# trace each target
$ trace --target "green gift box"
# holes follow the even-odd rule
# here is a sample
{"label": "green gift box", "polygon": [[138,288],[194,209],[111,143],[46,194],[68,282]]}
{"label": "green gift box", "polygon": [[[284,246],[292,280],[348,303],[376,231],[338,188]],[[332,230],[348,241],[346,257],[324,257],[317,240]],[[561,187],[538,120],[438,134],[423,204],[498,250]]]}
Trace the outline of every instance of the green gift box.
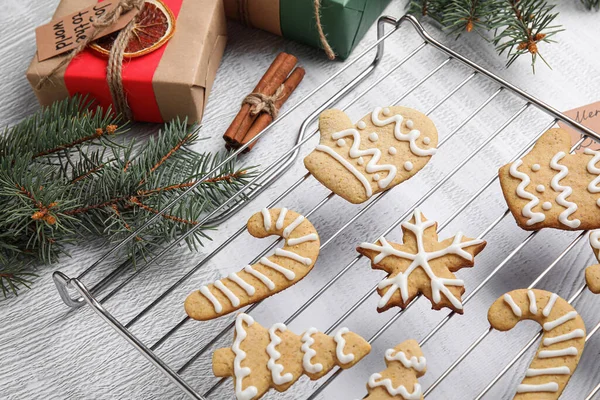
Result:
{"label": "green gift box", "polygon": [[[315,0],[224,0],[226,14],[228,18],[236,20],[248,26],[258,28],[314,47],[323,48],[316,20]],[[344,59],[348,57],[353,49],[372,24],[380,15],[391,0],[321,0],[319,9],[321,26],[328,42],[337,56]]]}

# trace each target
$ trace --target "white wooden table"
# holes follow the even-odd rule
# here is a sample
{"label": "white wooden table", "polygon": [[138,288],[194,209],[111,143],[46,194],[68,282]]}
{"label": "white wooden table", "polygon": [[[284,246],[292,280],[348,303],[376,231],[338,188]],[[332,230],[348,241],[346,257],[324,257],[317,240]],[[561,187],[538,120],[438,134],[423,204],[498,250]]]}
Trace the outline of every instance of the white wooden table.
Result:
{"label": "white wooden table", "polygon": [[[42,267],[32,289],[0,303],[0,398],[23,399],[185,398],[181,392],[86,307],[71,312],[59,299],[50,275],[56,269],[75,277],[108,249],[98,241],[71,248],[71,258],[63,257],[58,265]],[[354,248],[360,241],[371,240],[419,198],[465,155],[474,149],[524,103],[504,93],[452,139],[416,178],[400,186],[323,250],[314,271],[298,285],[265,302],[252,314],[264,326],[285,319],[355,256]],[[431,33],[455,49],[562,111],[600,100],[600,32],[598,15],[584,11],[577,1],[558,1],[559,21],[567,30],[556,37],[560,43],[539,47],[554,69],[550,70],[540,62],[534,76],[525,57],[507,71],[503,60],[475,34],[455,42],[427,24]],[[228,44],[205,115],[198,149],[213,150],[222,148],[221,136],[237,110],[235,106],[252,87],[278,51],[288,51],[298,56],[308,75],[288,104],[295,102],[345,64],[328,62],[321,52],[286,40],[230,23]],[[514,257],[466,307],[465,315],[454,318],[423,348],[429,367],[421,382],[426,388],[487,328],[486,311],[494,299],[507,291],[529,285],[578,234],[545,230]],[[23,74],[35,50],[33,28],[48,21],[58,1],[5,0],[0,18],[0,122],[11,125],[39,108]],[[116,317],[125,322],[246,221],[247,217],[262,207],[305,173],[301,158],[315,146],[316,136],[302,150],[293,167],[249,206],[223,225],[201,253],[191,255],[182,248],[145,272],[105,305]],[[443,222],[551,119],[538,111],[527,111],[421,207],[428,218]],[[474,397],[538,330],[532,323],[523,323],[508,333],[494,332],[432,393],[431,399],[466,399]],[[320,399],[361,398],[368,375],[383,369],[383,351],[408,338],[422,339],[448,312],[430,310],[428,301],[420,300],[374,343],[372,353],[353,369],[345,372],[321,394]],[[184,296],[199,284],[236,270],[257,255],[256,245],[265,247],[270,241],[255,241],[245,234],[234,242],[235,251],[222,252],[131,329],[146,343],[151,344],[182,318]],[[363,259],[289,326],[298,333],[313,325],[324,331],[382,277]],[[302,120],[343,85],[338,83],[319,92],[265,137],[243,163],[269,165],[277,156],[278,151],[291,148]],[[386,80],[386,89],[368,94],[348,111],[355,120],[376,105],[386,105],[444,59],[436,52],[425,50]],[[467,294],[527,236],[509,216],[487,236],[488,246],[478,258],[475,268],[458,273],[466,282]],[[231,319],[203,323],[188,323],[156,351],[168,363],[177,369]],[[432,115],[442,138],[497,88],[485,80],[477,77]],[[460,230],[475,237],[505,210],[505,204],[496,182],[440,235],[445,238]],[[585,238],[539,284],[567,299],[583,282],[583,268],[595,261]],[[451,63],[402,103],[425,111],[467,75],[465,68]],[[589,341],[580,364],[562,398],[583,399],[600,380],[600,336]],[[360,208],[335,197],[311,217],[322,238],[328,238]],[[343,323],[368,338],[398,311],[375,312],[376,294]],[[311,178],[281,204],[303,213],[329,193]],[[414,35],[394,34],[386,44],[386,55],[373,77],[393,66],[402,55],[419,44]],[[510,398],[533,354],[530,350],[487,396],[491,399]],[[184,378],[202,393],[216,381],[210,370],[210,351],[184,373]],[[575,302],[589,330],[600,321],[600,299],[586,292]],[[303,379],[284,395],[272,393],[265,398],[305,398],[320,384]],[[116,266],[106,263],[83,282],[93,284]],[[386,13],[401,17],[405,2],[393,2]],[[212,398],[229,398],[232,394],[230,381]],[[354,54],[375,40],[375,30],[371,29]],[[351,68],[346,75],[350,79],[357,70]],[[400,239],[398,229],[389,238]],[[230,334],[220,344],[230,343]]]}

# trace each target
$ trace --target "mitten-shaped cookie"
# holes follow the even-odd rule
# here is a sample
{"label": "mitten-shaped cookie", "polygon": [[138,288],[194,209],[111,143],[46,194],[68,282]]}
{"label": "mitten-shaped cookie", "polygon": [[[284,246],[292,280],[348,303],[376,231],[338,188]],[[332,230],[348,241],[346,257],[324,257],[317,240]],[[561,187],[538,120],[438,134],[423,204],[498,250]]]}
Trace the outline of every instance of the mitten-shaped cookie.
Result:
{"label": "mitten-shaped cookie", "polygon": [[431,302],[433,309],[449,308],[459,313],[463,312],[461,296],[464,292],[464,282],[453,275],[458,269],[474,266],[474,257],[485,248],[486,242],[479,239],[471,239],[464,236],[459,232],[456,236],[439,242],[437,234],[437,222],[427,220],[417,208],[410,220],[402,224],[403,244],[388,242],[383,236],[375,243],[361,243],[356,250],[371,259],[373,269],[382,269],[390,275],[379,283],[378,292],[382,297],[378,304],[378,311],[382,312],[394,306],[405,308],[415,296],[422,292]]}
{"label": "mitten-shaped cookie", "polygon": [[436,150],[438,140],[437,129],[431,120],[421,112],[406,107],[393,106],[384,108],[376,107],[372,113],[364,117],[355,125],[343,111],[332,109],[322,113],[319,120],[320,144],[304,160],[305,166],[315,178],[332,191],[352,203],[361,203],[369,199],[373,194],[387,190],[410,178],[426,165]]}
{"label": "mitten-shaped cookie", "polygon": [[500,168],[499,177],[505,199],[518,225],[524,230],[536,230],[547,227],[565,230],[586,230],[600,228],[600,152],[587,148],[583,154],[569,154],[571,143],[570,135],[564,129],[550,129],[542,135],[531,151],[521,159]]}
{"label": "mitten-shaped cookie", "polygon": [[209,320],[229,313],[247,305],[261,300],[287,288],[304,278],[312,269],[319,255],[320,243],[316,230],[310,222],[302,216],[293,211],[283,208],[279,209],[265,209],[255,214],[248,220],[247,227],[250,234],[259,238],[275,235],[285,238],[285,246],[276,249],[273,255],[266,257],[262,257],[258,263],[244,267],[240,272],[230,274],[226,277],[191,293],[186,299],[184,306],[187,314],[192,318],[198,320]]}
{"label": "mitten-shaped cookie", "polygon": [[289,331],[283,323],[277,323],[268,329],[255,322],[251,316],[242,313],[237,316],[235,323],[234,342],[231,348],[220,348],[213,353],[213,371],[216,377],[233,377],[236,396],[238,400],[260,399],[271,387],[280,392],[285,391],[305,373],[313,381],[325,375],[336,365],[342,368],[350,368],[370,352],[371,347],[366,340],[345,328],[341,328],[331,337],[311,328],[301,335],[297,335]]}
{"label": "mitten-shaped cookie", "polygon": [[[600,294],[600,264],[596,264],[591,266],[586,269],[585,276],[587,285],[590,290],[591,291],[596,294]],[[589,237],[592,248],[595,254],[597,259],[600,260],[600,230],[596,230],[591,232]]]}
{"label": "mitten-shaped cookie", "polygon": [[542,340],[535,356],[526,372],[524,380],[517,388],[517,393],[514,398],[521,400],[553,400],[558,399],[568,382],[578,363],[584,347],[586,334],[583,320],[569,303],[555,294],[542,290],[535,290],[520,289],[509,292],[502,296],[493,303],[488,312],[488,319],[492,327],[501,331],[511,330],[519,321],[527,319],[537,321],[543,328]]}
{"label": "mitten-shaped cookie", "polygon": [[423,399],[423,393],[422,388],[417,379],[425,374],[426,370],[426,360],[418,343],[414,340],[408,340],[398,345],[393,349],[388,349],[385,353],[385,360],[387,368],[379,373],[375,373],[370,376],[367,386],[368,394],[364,399],[373,400],[419,400]]}

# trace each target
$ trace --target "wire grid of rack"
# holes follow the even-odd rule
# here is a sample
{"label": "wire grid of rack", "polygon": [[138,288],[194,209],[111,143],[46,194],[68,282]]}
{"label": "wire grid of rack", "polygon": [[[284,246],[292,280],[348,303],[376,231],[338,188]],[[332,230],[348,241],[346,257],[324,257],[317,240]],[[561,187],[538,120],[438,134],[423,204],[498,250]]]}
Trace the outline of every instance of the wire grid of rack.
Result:
{"label": "wire grid of rack", "polygon": [[[430,114],[453,99],[462,89],[477,77],[483,77],[496,86],[494,90],[448,133],[442,135],[438,147],[443,149],[449,141],[460,133],[466,125],[506,93],[521,100],[513,112],[469,153],[458,155],[459,161],[452,168],[441,171],[430,187],[399,215],[391,218],[394,222],[383,232],[367,231],[368,237],[352,238],[356,242],[374,240],[397,229],[400,223],[409,218],[415,209],[422,206],[469,163],[489,147],[491,142],[530,110],[536,108],[544,113],[545,119],[527,142],[509,161],[513,161],[525,154],[542,134],[560,120],[599,141],[600,136],[448,48],[431,37],[417,20],[410,16],[399,18],[383,17],[379,20],[377,41],[298,103],[293,109],[340,75],[345,70],[374,51],[376,57],[347,84],[327,101],[319,106],[302,124],[296,144],[263,170],[256,181],[266,185],[274,180],[294,163],[300,147],[317,134],[317,130],[308,130],[322,111],[354,91],[376,68],[385,54],[384,45],[386,39],[397,32],[401,25],[411,24],[422,40],[415,48],[346,104],[344,109],[359,101],[364,94],[385,83],[385,79],[394,71],[400,68],[427,46],[444,55],[444,60],[403,92],[393,103],[400,103],[451,62],[466,66],[468,73],[464,79],[453,85],[425,114]],[[217,344],[228,345],[232,335],[233,316],[223,317],[217,335],[206,338],[179,366],[168,365],[164,357],[157,354],[159,350],[174,351],[180,331],[195,324],[196,332],[202,329],[201,323],[192,323],[189,318],[183,318],[150,344],[144,343],[133,332],[137,323],[147,317],[150,312],[196,274],[214,257],[245,232],[245,224],[172,284],[160,290],[160,294],[126,322],[121,322],[106,309],[104,304],[133,282],[152,264],[169,253],[182,238],[166,247],[152,259],[117,285],[111,285],[125,266],[117,267],[90,290],[81,280],[146,227],[141,227],[76,278],[70,278],[58,271],[53,276],[62,299],[72,308],[87,304],[107,323],[179,387],[188,396],[195,399],[223,398],[225,391],[218,392],[226,379],[210,380],[207,387],[201,391],[184,378],[185,373],[208,357]],[[306,311],[356,267],[362,256],[358,255],[348,263],[339,262],[332,277],[298,305],[284,323],[289,324],[303,316]],[[532,242],[539,232],[526,232],[522,240],[486,273],[479,283],[468,286],[463,302],[465,306],[492,281],[499,272],[509,267],[523,249]],[[482,344],[492,331],[486,327],[481,335],[474,337],[466,348],[459,348],[452,362],[430,377],[431,384],[426,385],[426,397],[437,389]],[[375,206],[401,189],[397,188],[375,195],[363,206],[356,206],[357,212],[332,234],[322,239],[321,250],[331,245],[337,238],[342,237]],[[524,347],[488,382],[481,382],[473,391],[475,399],[483,398],[516,362],[522,362],[539,337],[540,332],[525,343]],[[352,290],[345,294],[349,303],[342,306],[343,312],[324,332],[330,333],[354,316],[354,312],[372,300],[376,287],[373,287],[357,299]],[[442,231],[465,213],[498,179],[494,174],[444,220],[440,220],[438,232]],[[427,353],[430,342],[446,325],[456,324],[455,313],[445,310],[436,325],[414,338],[420,341],[428,358],[429,368],[436,363],[435,355]],[[389,330],[398,325],[401,317],[417,306],[418,296],[403,310],[391,310],[381,316],[383,322],[368,339],[373,344]],[[574,248],[580,248],[585,241],[586,231],[578,234],[558,256],[531,282],[523,282],[522,286],[537,287]],[[304,396],[312,398],[322,397],[326,388],[351,372],[338,369],[322,380],[312,383]],[[308,180],[310,174],[305,174],[269,203],[267,207],[277,206]],[[505,221],[510,212],[506,209],[479,234],[478,238],[487,238],[497,226]],[[329,193],[309,210],[296,210],[309,218],[334,198],[334,193]],[[575,304],[586,291],[582,284],[567,300]],[[275,240],[255,258],[258,259],[272,250],[281,241]],[[589,400],[600,391],[600,386],[589,385]],[[588,330],[588,341],[592,339],[599,328],[599,324]],[[583,277],[583,268],[573,268],[572,274]],[[259,307],[259,302],[244,311],[250,313]],[[591,383],[600,382],[600,376],[592,376]],[[101,298],[95,297],[104,289],[108,292]],[[203,218],[209,221],[219,210]],[[365,383],[369,375],[356,379]],[[160,212],[166,212],[173,204],[169,204]],[[69,290],[74,290],[78,297],[72,297]],[[516,374],[515,379],[520,380],[523,376]],[[230,156],[235,157],[243,148]],[[211,172],[201,179],[210,178]],[[279,117],[284,118],[291,110]]]}

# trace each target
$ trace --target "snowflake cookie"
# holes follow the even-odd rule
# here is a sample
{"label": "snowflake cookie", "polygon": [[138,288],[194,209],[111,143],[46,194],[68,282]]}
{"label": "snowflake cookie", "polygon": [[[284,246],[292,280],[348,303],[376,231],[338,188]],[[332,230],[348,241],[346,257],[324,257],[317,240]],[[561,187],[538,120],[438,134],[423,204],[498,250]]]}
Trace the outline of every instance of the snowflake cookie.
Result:
{"label": "snowflake cookie", "polygon": [[383,236],[375,243],[361,243],[356,250],[371,259],[373,269],[380,269],[388,272],[389,276],[378,284],[378,292],[382,297],[378,304],[378,311],[382,312],[394,306],[404,308],[421,292],[431,301],[433,309],[449,308],[459,313],[463,312],[461,296],[464,292],[464,282],[453,275],[461,268],[474,266],[474,257],[485,248],[486,242],[479,239],[471,239],[464,236],[459,232],[455,237],[439,242],[437,232],[437,222],[427,220],[417,208],[409,221],[402,223],[403,244],[390,243]]}
{"label": "snowflake cookie", "polygon": [[209,320],[232,312],[249,304],[254,303],[281,291],[293,285],[305,277],[312,269],[319,255],[320,243],[318,234],[312,224],[304,217],[295,212],[285,208],[277,209],[265,209],[251,217],[248,221],[247,226],[249,233],[255,237],[262,238],[275,235],[285,238],[285,245],[281,248],[277,248],[271,256],[261,258],[257,264],[247,266],[238,272],[231,273],[226,277],[191,293],[184,302],[185,312],[192,318],[198,320]]}
{"label": "snowflake cookie", "polygon": [[396,346],[395,348],[386,350],[385,355],[385,361],[387,368],[379,373],[375,373],[370,376],[367,386],[368,394],[363,400],[418,400],[423,399],[423,390],[417,379],[425,374],[426,370],[426,360],[418,343],[414,340],[408,340]]}
{"label": "snowflake cookie", "polygon": [[567,131],[557,128],[546,131],[530,152],[521,159],[500,168],[499,175],[501,186],[508,205],[518,225],[524,230],[536,230],[547,227],[565,230],[586,230],[600,228],[600,152],[586,147],[583,154],[569,154],[572,139]]}
{"label": "snowflake cookie", "polygon": [[534,358],[526,371],[524,380],[518,385],[514,399],[525,400],[537,400],[541,399],[552,400],[558,399],[567,384],[577,365],[584,347],[586,334],[585,325],[581,317],[569,303],[555,294],[547,291],[534,289],[518,289],[505,294],[499,298],[493,303],[488,312],[488,320],[493,328],[502,331],[507,331],[511,329],[521,320],[533,320],[540,324],[543,328],[542,340]]}
{"label": "snowflake cookie", "polygon": [[438,141],[437,129],[431,120],[420,112],[406,107],[393,106],[384,108],[378,107],[354,125],[343,111],[332,109],[322,113],[319,120],[320,144],[304,160],[305,166],[314,177],[332,191],[352,203],[362,203],[369,199],[372,195],[389,189],[410,178],[425,166],[435,152]]}
{"label": "snowflake cookie", "polygon": [[301,335],[297,335],[287,329],[283,323],[277,323],[267,329],[259,324],[249,315],[242,313],[237,316],[235,323],[234,342],[230,348],[221,348],[214,352],[212,362],[214,375],[218,377],[232,377],[234,381],[235,393],[238,400],[260,399],[271,387],[282,393],[291,386],[305,373],[312,381],[323,377],[336,365],[344,369],[352,367],[371,351],[371,347],[366,340],[345,328],[340,328],[331,337],[311,327]]}
{"label": "snowflake cookie", "polygon": [[[600,294],[600,264],[596,264],[591,266],[586,269],[585,276],[587,285],[590,290],[591,291],[596,294]],[[600,230],[596,230],[591,232],[589,237],[590,243],[597,259],[600,260]]]}

